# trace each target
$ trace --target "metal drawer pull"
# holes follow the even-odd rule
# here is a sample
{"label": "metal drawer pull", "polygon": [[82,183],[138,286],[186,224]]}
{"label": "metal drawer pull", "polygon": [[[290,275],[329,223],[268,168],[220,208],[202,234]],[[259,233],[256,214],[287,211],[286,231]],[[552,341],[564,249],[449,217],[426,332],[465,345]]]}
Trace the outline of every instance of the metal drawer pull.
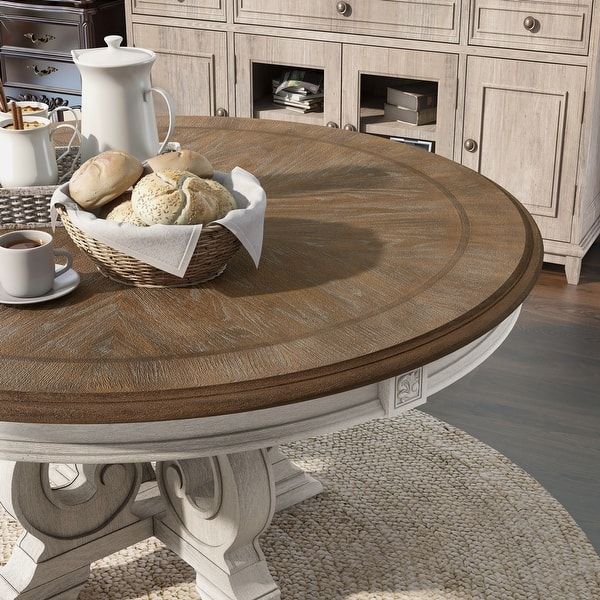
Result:
{"label": "metal drawer pull", "polygon": [[472,139],[466,139],[464,143],[464,147],[466,151],[470,152],[474,152],[477,150],[478,146],[476,141]]}
{"label": "metal drawer pull", "polygon": [[215,113],[217,117],[227,117],[228,115],[228,113],[226,109],[222,108],[218,108]]}
{"label": "metal drawer pull", "polygon": [[355,126],[349,123],[344,125],[343,129],[346,131],[356,132],[357,130]]}
{"label": "metal drawer pull", "polygon": [[538,24],[538,20],[531,16],[529,16],[524,19],[523,24],[524,28],[529,31],[533,31],[537,28]]}
{"label": "metal drawer pull", "polygon": [[339,128],[339,126],[336,122],[330,121],[326,124],[327,127],[332,128]]}
{"label": "metal drawer pull", "polygon": [[40,69],[37,65],[28,65],[27,68],[31,69],[34,73],[37,76],[41,77],[49,75],[58,71],[58,69],[54,67],[50,66],[44,69]]}
{"label": "metal drawer pull", "polygon": [[337,12],[343,15],[347,14],[348,12],[350,7],[348,3],[343,1],[339,1],[341,2],[337,2],[336,7]]}
{"label": "metal drawer pull", "polygon": [[55,36],[48,34],[43,34],[39,35],[34,33],[24,33],[24,37],[28,39],[33,45],[37,45],[46,44],[51,41],[56,39]]}

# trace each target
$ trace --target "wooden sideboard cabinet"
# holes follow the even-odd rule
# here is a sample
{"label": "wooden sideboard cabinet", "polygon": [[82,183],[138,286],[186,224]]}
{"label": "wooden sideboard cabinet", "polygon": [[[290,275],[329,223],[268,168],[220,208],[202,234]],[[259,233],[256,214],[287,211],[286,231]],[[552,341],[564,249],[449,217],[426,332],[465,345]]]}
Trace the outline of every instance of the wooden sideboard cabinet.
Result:
{"label": "wooden sideboard cabinet", "polygon": [[[296,2],[289,0],[126,0],[128,35],[133,44],[154,49],[159,54],[152,80],[172,93],[179,114],[229,115],[291,121],[340,128],[395,139],[411,139],[496,181],[520,200],[532,214],[544,237],[546,261],[565,265],[568,283],[578,284],[582,258],[600,233],[600,22],[592,0],[559,0],[555,2],[532,0],[365,0]],[[387,88],[411,81],[429,81],[438,86],[437,122],[416,127],[388,119],[383,112]],[[310,68],[323,72],[325,97],[323,111],[303,114],[282,107],[272,102],[272,80],[287,68]]]}

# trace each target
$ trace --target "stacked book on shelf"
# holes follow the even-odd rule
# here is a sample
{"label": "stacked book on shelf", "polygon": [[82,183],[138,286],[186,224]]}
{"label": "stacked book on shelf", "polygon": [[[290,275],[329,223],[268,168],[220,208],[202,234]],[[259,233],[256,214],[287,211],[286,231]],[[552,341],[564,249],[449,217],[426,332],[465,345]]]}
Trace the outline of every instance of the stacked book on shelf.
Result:
{"label": "stacked book on shelf", "polygon": [[416,82],[392,88],[387,87],[387,101],[384,108],[384,114],[387,119],[394,120],[414,125],[422,125],[435,123],[437,116],[437,84],[432,82]]}
{"label": "stacked book on shelf", "polygon": [[273,79],[272,83],[273,87],[273,103],[287,107],[286,108],[300,113],[323,112],[324,95],[323,91],[324,75],[323,71],[313,70],[285,70],[278,79]]}

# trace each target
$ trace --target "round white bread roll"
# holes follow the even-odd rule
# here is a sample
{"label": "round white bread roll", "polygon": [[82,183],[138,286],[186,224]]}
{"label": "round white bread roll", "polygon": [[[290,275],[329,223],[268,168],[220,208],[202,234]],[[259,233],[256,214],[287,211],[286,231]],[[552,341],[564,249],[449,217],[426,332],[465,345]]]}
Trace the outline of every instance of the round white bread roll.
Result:
{"label": "round white bread roll", "polygon": [[116,151],[106,151],[86,161],[73,175],[69,183],[69,193],[72,199],[83,208],[92,211],[99,208],[117,198],[137,182],[143,173],[143,165],[134,157],[124,152]]}
{"label": "round white bread roll", "polygon": [[[217,219],[221,213],[224,202],[224,195],[222,190],[217,191],[207,181],[188,172],[175,170],[167,170],[146,175],[135,187],[132,193],[132,205],[135,213],[146,225],[161,224],[178,224],[182,225],[207,224]],[[231,201],[235,207],[235,202],[232,197]],[[227,190],[223,189],[228,195]]]}
{"label": "round white bread roll", "polygon": [[158,172],[168,170],[186,171],[203,178],[209,178],[213,177],[214,171],[212,166],[208,159],[199,153],[192,150],[185,149],[180,151],[168,152],[149,159],[145,162],[149,172]]}
{"label": "round white bread roll", "polygon": [[102,218],[119,223],[126,223],[138,226],[146,226],[146,224],[134,213],[131,200],[131,192],[126,192],[116,199],[103,207],[99,215]]}
{"label": "round white bread roll", "polygon": [[216,203],[216,212],[214,220],[221,219],[232,210],[237,208],[235,200],[229,191],[220,183],[212,179],[197,179],[189,182],[188,188],[196,193],[213,199]]}

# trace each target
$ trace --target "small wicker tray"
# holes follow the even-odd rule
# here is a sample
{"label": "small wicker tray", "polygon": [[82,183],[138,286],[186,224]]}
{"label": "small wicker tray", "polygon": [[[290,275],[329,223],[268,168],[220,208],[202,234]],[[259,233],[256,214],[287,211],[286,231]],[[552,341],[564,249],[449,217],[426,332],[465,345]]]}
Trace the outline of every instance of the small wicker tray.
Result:
{"label": "small wicker tray", "polygon": [[183,278],[170,274],[122,253],[88,236],[73,224],[63,206],[57,206],[57,210],[68,234],[79,248],[88,254],[102,274],[111,279],[127,285],[139,287],[185,287],[205,282],[215,278],[222,274],[231,258],[241,247],[240,241],[226,228],[217,223],[204,227],[189,265]]}
{"label": "small wicker tray", "polygon": [[[10,188],[0,188],[0,227],[22,227],[29,228],[39,226],[47,226],[50,222],[50,199],[57,186],[41,186]],[[59,179],[69,172],[74,158],[79,148],[73,148],[62,160],[58,161]],[[66,148],[56,148],[57,158]]]}

